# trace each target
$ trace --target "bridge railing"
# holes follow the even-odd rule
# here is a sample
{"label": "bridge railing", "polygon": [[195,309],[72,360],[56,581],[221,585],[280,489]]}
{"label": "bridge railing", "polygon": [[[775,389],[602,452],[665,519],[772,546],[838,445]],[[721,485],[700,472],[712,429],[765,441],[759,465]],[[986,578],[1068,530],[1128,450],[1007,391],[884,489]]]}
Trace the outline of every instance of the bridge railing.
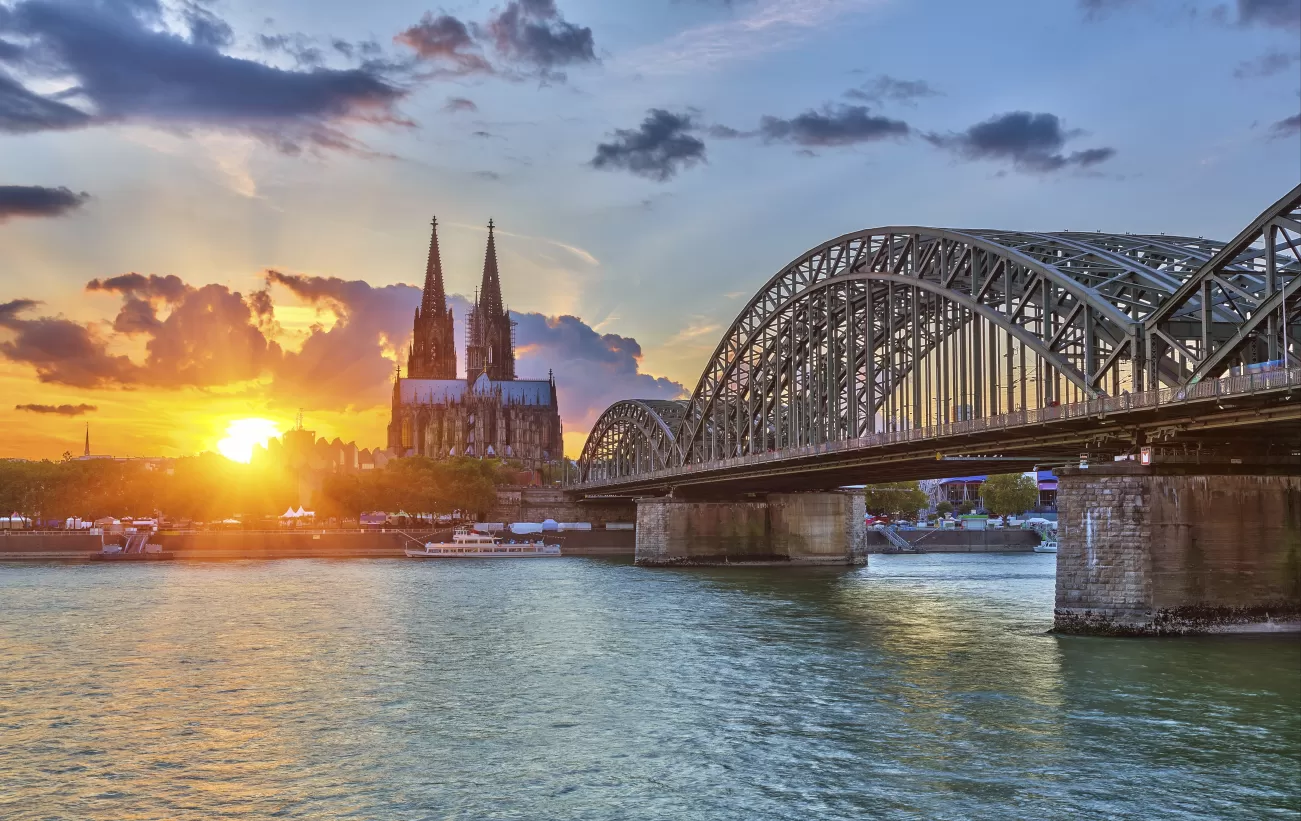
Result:
{"label": "bridge railing", "polygon": [[860,437],[664,468],[631,477],[591,480],[577,484],[579,488],[655,480],[700,472],[720,470],[868,448],[925,441],[1073,419],[1103,418],[1109,415],[1222,397],[1239,396],[1301,387],[1301,368],[1281,369],[1225,377],[1174,388],[1164,388],[1112,397],[1104,396],[1070,404],[1023,410],[977,419],[946,423],[924,427],[882,432]]}

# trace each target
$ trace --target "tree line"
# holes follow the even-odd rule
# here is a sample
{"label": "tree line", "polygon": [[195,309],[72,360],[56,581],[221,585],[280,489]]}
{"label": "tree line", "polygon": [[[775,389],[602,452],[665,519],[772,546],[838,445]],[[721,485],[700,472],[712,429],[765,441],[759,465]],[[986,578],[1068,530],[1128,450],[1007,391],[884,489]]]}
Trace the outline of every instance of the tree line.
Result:
{"label": "tree line", "polygon": [[[982,485],[981,494],[986,512],[995,516],[1017,515],[1034,508],[1039,503],[1038,481],[1023,474],[990,475]],[[930,506],[929,499],[917,481],[881,483],[866,486],[864,494],[868,513],[887,516],[893,519],[913,519]],[[955,511],[954,504],[942,500],[935,508],[942,516]],[[974,506],[965,501],[958,512],[970,513]]]}
{"label": "tree line", "polygon": [[165,468],[143,462],[102,460],[26,461],[0,460],[0,516],[16,513],[44,522],[79,517],[86,521],[104,517],[164,515],[169,518],[211,522],[239,516],[246,522],[278,515],[299,503],[301,482],[321,483],[313,499],[318,517],[356,518],[362,512],[448,513],[458,510],[477,515],[490,511],[496,502],[496,485],[502,482],[508,466],[494,461],[462,458],[437,461],[418,456],[391,461],[385,469],[302,477],[287,470],[236,463],[212,453],[176,459]]}

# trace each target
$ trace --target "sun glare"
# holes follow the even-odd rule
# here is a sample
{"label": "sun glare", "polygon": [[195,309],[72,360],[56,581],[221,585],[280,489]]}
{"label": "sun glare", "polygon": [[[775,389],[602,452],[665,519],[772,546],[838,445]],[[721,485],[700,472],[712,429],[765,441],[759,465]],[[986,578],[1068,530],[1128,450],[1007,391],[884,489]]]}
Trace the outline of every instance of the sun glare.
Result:
{"label": "sun glare", "polygon": [[250,463],[254,446],[265,445],[268,440],[281,434],[277,424],[269,420],[258,418],[232,420],[226,428],[226,436],[217,443],[217,451],[232,461],[243,463]]}

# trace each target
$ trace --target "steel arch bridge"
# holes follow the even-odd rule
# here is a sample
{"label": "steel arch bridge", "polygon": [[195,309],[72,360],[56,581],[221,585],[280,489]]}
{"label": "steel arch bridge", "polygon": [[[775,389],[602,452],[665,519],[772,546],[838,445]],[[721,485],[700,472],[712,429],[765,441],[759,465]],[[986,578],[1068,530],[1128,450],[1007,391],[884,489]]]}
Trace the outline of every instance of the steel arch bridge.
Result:
{"label": "steel arch bridge", "polygon": [[977,426],[1014,415],[1055,414],[1059,408],[1191,387],[1229,371],[1269,363],[1278,371],[1301,363],[1301,185],[1261,214],[1229,243],[1181,236],[888,227],[846,234],[814,248],[785,266],[758,291],[728,328],[687,401],[624,400],[609,407],[594,426],[579,461],[580,485],[613,485],[668,471],[679,473],[733,460],[922,431]]}

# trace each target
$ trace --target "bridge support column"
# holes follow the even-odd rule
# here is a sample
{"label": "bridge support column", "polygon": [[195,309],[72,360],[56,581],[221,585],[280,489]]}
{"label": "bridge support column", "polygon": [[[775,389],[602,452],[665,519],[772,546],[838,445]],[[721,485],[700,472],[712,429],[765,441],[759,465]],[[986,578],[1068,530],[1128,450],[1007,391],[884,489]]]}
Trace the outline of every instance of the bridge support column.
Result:
{"label": "bridge support column", "polygon": [[1272,470],[1266,466],[1173,464],[1145,467],[1131,461],[1063,470],[1058,487],[1059,551],[1057,558],[1055,632],[1115,635],[1156,635],[1301,629],[1301,478],[1294,467]]}
{"label": "bridge support column", "polygon": [[805,565],[857,565],[867,563],[864,518],[864,501],[861,494],[833,493],[774,494],[750,500],[726,501],[699,501],[665,498],[640,499],[637,504],[636,564],[646,566],[700,566],[742,564]]}

